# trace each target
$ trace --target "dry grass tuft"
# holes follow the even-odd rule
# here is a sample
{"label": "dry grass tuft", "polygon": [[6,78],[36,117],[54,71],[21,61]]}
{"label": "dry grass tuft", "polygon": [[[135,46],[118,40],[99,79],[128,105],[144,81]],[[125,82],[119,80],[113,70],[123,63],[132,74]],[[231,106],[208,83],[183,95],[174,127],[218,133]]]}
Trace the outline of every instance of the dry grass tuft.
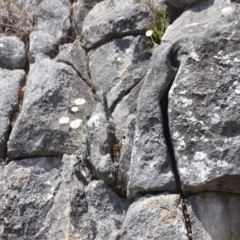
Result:
{"label": "dry grass tuft", "polygon": [[22,5],[17,1],[19,0],[0,0],[0,34],[2,34],[8,36],[16,36],[20,38],[23,42],[27,43],[29,38],[30,33],[34,30],[34,14],[30,13],[28,13],[24,10]]}

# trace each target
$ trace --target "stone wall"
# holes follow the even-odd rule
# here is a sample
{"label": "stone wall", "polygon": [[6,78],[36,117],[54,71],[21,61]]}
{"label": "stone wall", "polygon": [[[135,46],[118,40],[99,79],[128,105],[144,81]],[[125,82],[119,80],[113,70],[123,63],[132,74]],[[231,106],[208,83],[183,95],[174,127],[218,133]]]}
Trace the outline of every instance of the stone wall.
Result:
{"label": "stone wall", "polygon": [[[27,39],[21,39],[6,32],[0,34],[0,232],[0,239],[37,240],[47,239],[108,240],[236,240],[240,239],[240,70],[240,6],[237,1],[223,0],[170,0],[166,1],[104,0],[43,0],[27,1],[16,0],[24,12],[34,18],[34,28]],[[154,24],[154,12],[161,9],[182,14],[168,27],[160,45],[150,55],[147,43],[146,29]]]}

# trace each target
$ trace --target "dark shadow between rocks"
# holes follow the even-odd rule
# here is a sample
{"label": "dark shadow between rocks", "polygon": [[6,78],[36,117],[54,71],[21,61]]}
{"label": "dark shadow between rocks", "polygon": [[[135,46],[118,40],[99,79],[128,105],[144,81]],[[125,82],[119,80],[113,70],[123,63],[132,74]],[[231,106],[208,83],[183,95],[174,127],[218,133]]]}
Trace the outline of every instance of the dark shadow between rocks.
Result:
{"label": "dark shadow between rocks", "polygon": [[[177,192],[180,193],[181,197],[183,197],[183,193],[181,188],[180,177],[177,169],[177,165],[175,157],[174,150],[171,138],[170,130],[169,126],[168,109],[168,95],[175,78],[177,74],[177,70],[175,74],[172,78],[166,85],[163,94],[161,95],[160,102],[159,102],[162,114],[163,120],[163,130],[166,141],[167,149],[167,154],[172,162],[169,163],[171,167],[175,177],[177,188]],[[172,48],[168,56],[167,57],[173,68],[178,69],[180,66],[180,62],[177,56],[178,56],[178,52],[180,48],[177,43],[177,45]]]}
{"label": "dark shadow between rocks", "polygon": [[[188,10],[192,10],[190,11],[198,13],[203,11],[207,9],[213,5],[215,1],[216,0],[202,0],[204,1],[199,1],[195,3],[194,4],[187,7],[186,8],[185,10],[187,11]],[[205,4],[205,5],[203,4],[204,2]]]}

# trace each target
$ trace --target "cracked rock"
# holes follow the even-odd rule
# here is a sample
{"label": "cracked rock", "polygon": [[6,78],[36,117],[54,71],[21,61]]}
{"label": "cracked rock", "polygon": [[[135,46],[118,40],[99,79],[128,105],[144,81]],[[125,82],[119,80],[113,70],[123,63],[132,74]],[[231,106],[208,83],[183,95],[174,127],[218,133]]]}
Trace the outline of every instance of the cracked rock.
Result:
{"label": "cracked rock", "polygon": [[115,104],[117,100],[121,99],[126,93],[144,77],[146,73],[150,55],[145,51],[147,50],[146,43],[146,36],[126,36],[126,37],[115,39],[99,47],[95,50],[90,53],[89,58],[89,62],[92,80],[95,88],[97,92],[102,91],[106,96],[107,101],[109,109],[113,109]]}
{"label": "cracked rock", "polygon": [[156,191],[165,191],[176,192],[176,185],[174,175],[171,166],[171,160],[169,154],[164,132],[164,126],[161,106],[166,100],[164,96],[167,92],[167,88],[171,83],[177,71],[171,59],[172,46],[160,46],[155,52],[151,60],[145,79],[137,100],[137,111],[136,128],[134,140],[134,145],[132,151],[131,163],[129,172],[128,191],[128,198],[130,199],[134,198],[139,194]]}
{"label": "cracked rock", "polygon": [[175,79],[169,95],[169,122],[179,174],[183,191],[186,194],[203,191],[222,191],[236,193],[240,193],[240,165],[239,160],[240,142],[240,118],[239,114],[240,92],[239,72],[240,60],[240,56],[239,52],[240,44],[237,39],[240,37],[238,25],[228,23],[223,25],[221,30],[225,34],[217,37],[213,31],[201,38],[199,37],[193,38],[185,44],[191,47],[184,48],[188,54],[188,58],[181,66]]}
{"label": "cracked rock", "polygon": [[65,63],[73,67],[84,80],[89,80],[89,75],[87,67],[87,57],[85,51],[82,47],[79,40],[77,39],[71,44],[66,44],[60,47],[59,53],[55,59],[56,61]]}

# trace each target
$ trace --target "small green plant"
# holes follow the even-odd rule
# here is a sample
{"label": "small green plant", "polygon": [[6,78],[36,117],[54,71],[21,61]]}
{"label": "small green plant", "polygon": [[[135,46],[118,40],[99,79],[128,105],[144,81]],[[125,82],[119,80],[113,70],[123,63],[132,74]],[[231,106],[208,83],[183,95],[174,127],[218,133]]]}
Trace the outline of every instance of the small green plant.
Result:
{"label": "small green plant", "polygon": [[[59,119],[59,123],[62,124],[69,124],[69,126],[73,131],[72,145],[79,147],[83,145],[82,144],[86,143],[87,139],[88,131],[87,124],[87,120],[84,116],[83,119],[78,118],[74,120],[71,121],[69,117],[64,116]],[[74,102],[76,106],[74,106],[70,109],[73,113],[77,113],[80,112],[81,114],[82,117],[83,115],[83,113],[81,113],[81,109],[78,107],[86,103],[86,100],[82,98],[79,98],[74,100]]]}
{"label": "small green plant", "polygon": [[151,28],[151,30],[149,30],[146,32],[146,36],[150,38],[149,39],[147,42],[147,45],[151,53],[157,46],[158,46],[161,44],[161,40],[165,32],[169,25],[169,20],[166,11],[163,11],[159,12],[155,12],[154,24],[153,25]]}
{"label": "small green plant", "polygon": [[18,37],[26,43],[30,34],[34,29],[34,14],[26,13],[19,1],[17,0],[0,0],[0,35],[1,33],[8,36],[10,36],[9,35]]}

